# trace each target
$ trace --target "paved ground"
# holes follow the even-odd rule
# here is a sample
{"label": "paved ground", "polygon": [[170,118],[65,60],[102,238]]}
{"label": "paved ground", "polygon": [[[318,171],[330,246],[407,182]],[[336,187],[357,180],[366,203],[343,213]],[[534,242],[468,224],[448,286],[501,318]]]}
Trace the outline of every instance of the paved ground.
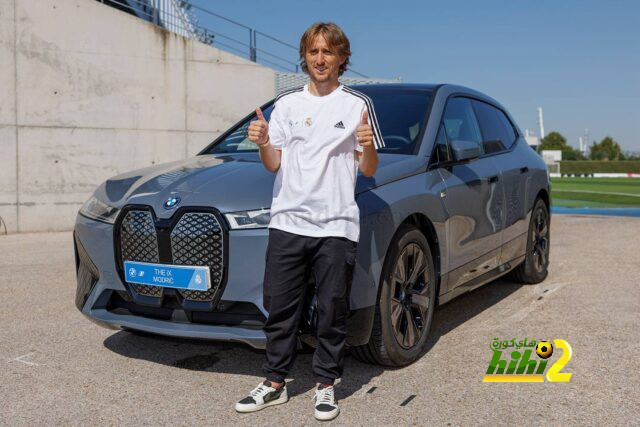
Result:
{"label": "paved ground", "polygon": [[[347,358],[345,375],[338,389],[342,412],[337,424],[437,424],[442,425],[531,423],[538,424],[637,424],[640,419],[640,287],[640,253],[637,243],[640,232],[639,218],[588,217],[555,215],[552,221],[552,247],[550,277],[541,285],[523,286],[500,279],[436,310],[429,352],[415,364],[402,369],[384,369]],[[70,232],[0,236],[0,373],[0,424],[180,424],[247,425],[316,424],[312,412],[312,384],[309,354],[301,354],[290,377],[290,402],[249,415],[236,415],[232,404],[259,381],[263,354],[245,346],[133,335],[127,332],[102,329],[84,318],[74,307],[75,282]],[[563,371],[574,373],[569,383],[522,384],[481,382],[491,357],[490,343],[496,338],[566,339],[573,347],[573,357]],[[402,405],[412,394],[416,397]]]}

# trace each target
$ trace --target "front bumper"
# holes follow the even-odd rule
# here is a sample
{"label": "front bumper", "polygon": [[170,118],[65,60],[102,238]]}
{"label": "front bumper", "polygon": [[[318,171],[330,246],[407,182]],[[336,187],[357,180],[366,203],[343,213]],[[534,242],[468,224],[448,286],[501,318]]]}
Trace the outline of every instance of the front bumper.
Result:
{"label": "front bumper", "polygon": [[101,326],[112,329],[133,329],[168,336],[214,340],[242,342],[258,349],[264,349],[266,345],[266,338],[262,330],[250,329],[218,325],[210,325],[189,323],[185,324],[171,321],[152,319],[131,315],[115,314],[105,309],[93,309],[89,313],[82,311],[90,320]]}
{"label": "front bumper", "polygon": [[[92,220],[78,214],[74,230],[74,238],[78,284],[76,298],[76,306],[88,318],[101,326],[113,329],[127,328],[170,336],[242,342],[259,349],[264,348],[267,341],[262,330],[267,313],[262,304],[263,295],[262,288],[265,255],[268,238],[268,229],[234,230],[228,233],[228,253],[226,285],[214,310],[190,310],[194,305],[177,297],[172,289],[167,288],[162,302],[141,305],[139,297],[136,302],[131,298],[134,294],[122,280],[117,267],[114,245],[114,229],[112,225]],[[180,299],[187,307],[178,304]]]}

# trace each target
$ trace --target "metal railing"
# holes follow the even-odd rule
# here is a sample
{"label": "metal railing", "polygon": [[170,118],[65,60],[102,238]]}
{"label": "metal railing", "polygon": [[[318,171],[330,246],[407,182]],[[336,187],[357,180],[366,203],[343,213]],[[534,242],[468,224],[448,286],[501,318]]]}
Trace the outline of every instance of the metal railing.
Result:
{"label": "metal railing", "polygon": [[[222,49],[246,58],[252,61],[264,64],[288,72],[300,72],[300,65],[297,61],[298,55],[298,47],[268,34],[196,5],[187,0],[96,0],[132,14],[175,33]],[[363,78],[369,77],[350,68],[348,72]],[[212,22],[205,25],[201,25],[199,17]],[[267,47],[258,48],[258,43]]]}
{"label": "metal railing", "polygon": [[196,17],[189,10],[188,3],[183,0],[96,0],[102,3],[126,12],[180,35],[190,38],[195,39],[207,44],[212,44],[213,40],[212,36],[202,29],[198,27]]}

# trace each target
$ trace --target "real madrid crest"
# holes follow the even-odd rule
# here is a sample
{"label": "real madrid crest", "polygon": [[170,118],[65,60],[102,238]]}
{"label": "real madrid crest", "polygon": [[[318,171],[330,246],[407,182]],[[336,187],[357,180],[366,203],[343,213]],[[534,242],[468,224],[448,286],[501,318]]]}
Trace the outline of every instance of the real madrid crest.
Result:
{"label": "real madrid crest", "polygon": [[312,121],[311,117],[307,117],[304,122],[304,123],[306,127],[310,127],[312,125]]}

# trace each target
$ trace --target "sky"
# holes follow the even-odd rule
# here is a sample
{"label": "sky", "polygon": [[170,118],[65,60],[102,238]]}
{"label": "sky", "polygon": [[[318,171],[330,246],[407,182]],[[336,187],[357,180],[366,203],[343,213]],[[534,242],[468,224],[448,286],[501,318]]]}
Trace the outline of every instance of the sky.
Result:
{"label": "sky", "polygon": [[[557,131],[563,134],[571,145],[578,148],[578,139],[588,129],[589,143],[611,135],[625,150],[640,152],[640,1],[579,1],[573,0],[501,1],[497,0],[433,1],[354,1],[318,0],[314,1],[208,0],[191,0],[192,4],[199,6],[296,46],[303,32],[315,21],[332,21],[341,26],[351,41],[351,68],[370,77],[385,79],[401,78],[403,82],[460,84],[480,91],[496,99],[507,108],[523,131],[527,129],[538,135],[537,108],[543,107],[545,133]],[[248,30],[193,9],[201,25],[217,32],[214,43],[223,42],[247,52],[247,48],[222,36],[248,43]],[[257,48],[297,62],[297,50],[283,47],[258,34]]]}

